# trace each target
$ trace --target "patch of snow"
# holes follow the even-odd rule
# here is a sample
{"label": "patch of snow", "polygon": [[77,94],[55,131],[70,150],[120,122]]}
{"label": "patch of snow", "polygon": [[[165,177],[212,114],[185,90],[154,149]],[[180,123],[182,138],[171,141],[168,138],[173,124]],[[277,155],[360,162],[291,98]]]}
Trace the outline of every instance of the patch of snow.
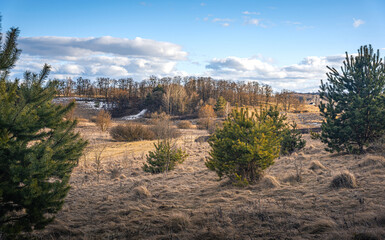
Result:
{"label": "patch of snow", "polygon": [[143,109],[142,111],[135,115],[131,115],[120,118],[123,120],[133,120],[137,119],[142,118],[147,111],[147,109]]}

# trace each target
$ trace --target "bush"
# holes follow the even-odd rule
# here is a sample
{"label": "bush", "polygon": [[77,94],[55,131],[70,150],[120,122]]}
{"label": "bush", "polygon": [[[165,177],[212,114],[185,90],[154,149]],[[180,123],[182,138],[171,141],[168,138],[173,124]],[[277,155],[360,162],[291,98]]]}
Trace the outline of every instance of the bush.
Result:
{"label": "bush", "polygon": [[156,138],[155,133],[147,127],[142,125],[129,123],[130,124],[116,126],[110,129],[110,134],[113,139],[119,141],[133,141],[148,140],[152,140]]}
{"label": "bush", "polygon": [[190,121],[186,120],[181,120],[183,121],[179,121],[177,125],[179,127],[177,128],[184,129],[191,129],[192,127],[192,123]]}
{"label": "bush", "polygon": [[297,126],[295,122],[294,121],[292,125],[291,123],[291,128],[287,127],[283,132],[282,134],[281,149],[281,155],[290,155],[294,152],[298,150],[300,150],[304,148],[306,144],[306,140],[302,139],[302,135],[298,129],[297,130]]}
{"label": "bush", "polygon": [[148,155],[146,155],[147,161],[143,166],[143,170],[146,172],[155,173],[161,173],[167,170],[168,171],[173,170],[178,163],[182,163],[188,155],[181,148],[177,148],[171,145],[170,141],[165,141],[158,142],[158,144],[154,143],[155,151],[150,151]]}
{"label": "bush", "polygon": [[111,114],[108,112],[102,109],[98,114],[96,118],[96,123],[98,127],[99,127],[102,132],[105,132],[108,128],[110,126],[111,120]]}
{"label": "bush", "polygon": [[260,114],[256,113],[249,114],[248,110],[242,108],[234,110],[228,117],[224,123],[222,128],[218,128],[210,138],[209,143],[212,149],[209,153],[210,156],[206,162],[206,166],[211,170],[216,172],[220,178],[225,175],[233,181],[248,184],[254,182],[260,178],[266,168],[270,166],[274,163],[274,159],[279,156],[281,135],[284,124],[285,117],[280,115],[277,109],[262,110]]}
{"label": "bush", "polygon": [[158,139],[167,139],[176,138],[180,136],[180,134],[179,130],[172,126],[172,124],[170,120],[164,119],[166,120],[161,120],[157,121],[154,125],[150,127],[151,131],[155,134],[155,138]]}
{"label": "bush", "polygon": [[198,124],[198,128],[201,129],[205,129],[207,130],[213,127],[215,127],[214,119],[216,116],[216,115],[212,106],[210,105],[205,105],[199,109],[198,116],[199,117]]}

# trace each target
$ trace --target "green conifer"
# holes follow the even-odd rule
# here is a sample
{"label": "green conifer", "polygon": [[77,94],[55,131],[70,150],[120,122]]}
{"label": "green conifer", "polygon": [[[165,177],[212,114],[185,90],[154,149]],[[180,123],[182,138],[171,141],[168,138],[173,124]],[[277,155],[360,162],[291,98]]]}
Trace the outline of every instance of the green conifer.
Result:
{"label": "green conifer", "polygon": [[187,155],[185,151],[172,145],[170,140],[159,141],[158,144],[154,143],[155,151],[150,151],[148,155],[146,155],[147,161],[142,167],[145,172],[156,173],[161,173],[167,171],[173,170],[177,164],[182,163],[186,159]]}
{"label": "green conifer", "polygon": [[217,100],[215,105],[214,108],[215,111],[218,116],[222,117],[226,115],[226,108],[227,102],[221,95]]}
{"label": "green conifer", "polygon": [[74,103],[64,106],[54,105],[52,100],[56,92],[54,84],[43,86],[50,69],[46,64],[40,74],[34,74],[27,72],[22,83],[18,80],[11,82],[7,79],[9,71],[14,65],[20,52],[17,48],[16,41],[18,33],[18,29],[11,29],[7,34],[6,42],[0,48],[0,238],[15,238],[19,232],[26,232],[42,228],[52,221],[55,213],[59,210],[69,189],[69,181],[70,175],[86,144],[73,130],[77,121],[64,120],[64,115],[74,107]]}
{"label": "green conifer", "polygon": [[328,83],[321,82],[320,91],[320,95],[322,102],[319,107],[322,115],[325,119],[322,124],[321,141],[327,144],[326,150],[331,152],[335,151],[339,152],[344,151],[358,153],[362,153],[368,144],[382,136],[385,131],[385,99],[384,95],[385,81],[385,69],[384,64],[379,56],[379,51],[375,53],[370,45],[368,46],[362,46],[358,51],[358,55],[349,57],[347,53],[340,73],[334,68],[328,68],[332,72],[327,73]]}
{"label": "green conifer", "polygon": [[247,109],[242,108],[240,110],[235,108],[225,121],[222,128],[218,128],[210,138],[209,143],[212,149],[209,153],[210,156],[206,162],[206,166],[211,170],[216,172],[220,178],[227,175],[232,181],[236,181],[247,184],[254,182],[259,179],[264,170],[274,163],[274,159],[278,157],[280,149],[281,133],[283,129],[285,117],[280,115],[277,109],[271,108],[267,110],[261,110],[261,114],[255,113],[250,114]]}

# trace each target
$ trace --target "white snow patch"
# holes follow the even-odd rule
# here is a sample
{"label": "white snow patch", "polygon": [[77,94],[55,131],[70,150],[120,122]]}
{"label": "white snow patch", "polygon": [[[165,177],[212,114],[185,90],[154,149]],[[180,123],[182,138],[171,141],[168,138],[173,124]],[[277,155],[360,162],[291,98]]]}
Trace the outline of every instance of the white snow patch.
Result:
{"label": "white snow patch", "polygon": [[120,118],[123,120],[133,120],[137,119],[142,118],[147,111],[147,109],[143,109],[142,111],[135,115],[131,115]]}

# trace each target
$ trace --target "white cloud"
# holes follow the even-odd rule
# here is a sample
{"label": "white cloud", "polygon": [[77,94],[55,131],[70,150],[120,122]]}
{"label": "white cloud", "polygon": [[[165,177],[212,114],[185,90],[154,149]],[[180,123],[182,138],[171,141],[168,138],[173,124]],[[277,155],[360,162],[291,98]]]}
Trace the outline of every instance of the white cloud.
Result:
{"label": "white cloud", "polygon": [[227,18],[215,18],[214,17],[213,22],[231,22],[234,20]]}
{"label": "white cloud", "polygon": [[353,18],[353,27],[358,28],[359,26],[364,24],[366,22],[362,21],[364,20],[358,19]]}
{"label": "white cloud", "polygon": [[164,75],[173,75],[177,62],[186,60],[187,56],[187,52],[183,51],[181,46],[168,42],[161,42],[149,39],[136,38],[134,39],[108,37],[90,38],[56,37],[28,37],[20,38],[19,45],[23,51],[20,59],[17,65],[12,72],[15,76],[20,77],[24,71],[28,70],[34,72],[39,72],[45,62],[52,66],[52,72],[50,77],[76,77],[80,76],[93,78],[101,76],[114,77],[133,77],[139,80],[143,79],[151,75],[163,76]]}
{"label": "white cloud", "polygon": [[245,22],[245,24],[255,25],[256,26],[260,25],[260,20],[258,19],[247,19]]}
{"label": "white cloud", "polygon": [[116,38],[109,36],[95,38],[55,37],[26,37],[20,38],[19,43],[20,48],[25,52],[31,55],[48,56],[72,56],[100,54],[113,54],[125,56],[154,57],[159,57],[169,59],[179,60],[184,59],[187,55],[187,53],[183,51],[179,45],[167,42],[160,42],[153,40],[140,38],[138,37],[134,39],[120,38]]}
{"label": "white cloud", "polygon": [[202,6],[202,7],[207,5],[205,4],[207,3],[202,2],[201,4],[200,2],[200,6]]}
{"label": "white cloud", "polygon": [[242,12],[242,14],[247,15],[260,15],[260,13],[259,12],[255,12],[246,11]]}
{"label": "white cloud", "polygon": [[271,85],[276,90],[284,88],[299,91],[317,91],[321,79],[326,79],[327,66],[339,68],[338,67],[342,65],[344,58],[344,55],[338,56],[319,57],[313,56],[304,58],[300,63],[281,67],[273,64],[271,60],[266,60],[261,57],[242,58],[236,57],[228,57],[220,59],[212,59],[206,66],[207,74],[215,78],[250,81],[256,80]]}
{"label": "white cloud", "polygon": [[222,26],[227,27],[231,25],[228,23],[223,23]]}

